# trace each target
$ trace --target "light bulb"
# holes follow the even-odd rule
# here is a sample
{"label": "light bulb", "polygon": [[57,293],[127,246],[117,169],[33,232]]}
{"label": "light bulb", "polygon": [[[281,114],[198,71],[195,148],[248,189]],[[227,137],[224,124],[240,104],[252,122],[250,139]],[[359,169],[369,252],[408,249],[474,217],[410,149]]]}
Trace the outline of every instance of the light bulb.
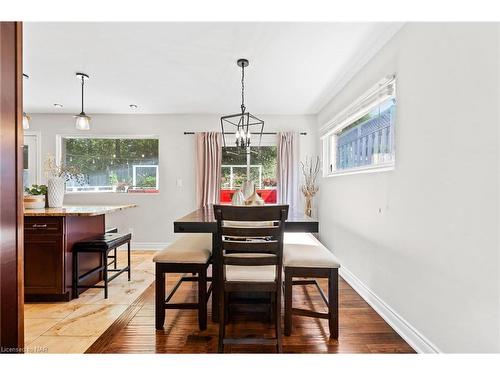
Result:
{"label": "light bulb", "polygon": [[75,126],[77,130],[89,130],[90,128],[90,117],[89,117],[85,115],[77,115],[79,116],[75,116],[76,120],[76,122]]}
{"label": "light bulb", "polygon": [[30,118],[24,111],[23,114],[23,123],[22,121],[23,129],[25,130],[29,129],[29,124],[30,126],[29,122]]}
{"label": "light bulb", "polygon": [[238,127],[235,134],[236,140],[236,142],[235,142],[238,147],[239,144],[240,136],[239,129]]}

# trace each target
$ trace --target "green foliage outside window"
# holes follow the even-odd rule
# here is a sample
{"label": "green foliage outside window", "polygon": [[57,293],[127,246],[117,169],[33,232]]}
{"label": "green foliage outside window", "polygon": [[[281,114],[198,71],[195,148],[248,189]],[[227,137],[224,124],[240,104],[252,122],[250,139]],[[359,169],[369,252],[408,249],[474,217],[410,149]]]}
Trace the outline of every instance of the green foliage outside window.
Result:
{"label": "green foliage outside window", "polygon": [[[251,149],[258,153],[250,152],[250,166],[261,166],[262,170],[261,180],[259,182],[259,168],[255,167],[250,168],[250,178],[258,188],[259,184],[263,188],[271,188],[276,187],[277,183],[276,172],[277,174],[277,146],[261,146],[260,149],[256,147]],[[227,147],[223,149],[222,160],[222,177],[221,188],[230,189],[231,172],[229,166],[238,166],[233,168],[233,188],[240,188],[247,177],[247,154],[240,154],[236,155],[230,152],[235,148]]]}
{"label": "green foliage outside window", "polygon": [[[63,138],[63,161],[66,165],[77,166],[85,177],[87,187],[113,187],[120,191],[127,191],[132,184],[133,176],[133,166],[144,165],[158,165],[159,159],[159,139],[129,139],[121,138],[117,139],[105,138]],[[147,188],[156,187],[156,176],[141,179],[138,175],[136,188]]]}

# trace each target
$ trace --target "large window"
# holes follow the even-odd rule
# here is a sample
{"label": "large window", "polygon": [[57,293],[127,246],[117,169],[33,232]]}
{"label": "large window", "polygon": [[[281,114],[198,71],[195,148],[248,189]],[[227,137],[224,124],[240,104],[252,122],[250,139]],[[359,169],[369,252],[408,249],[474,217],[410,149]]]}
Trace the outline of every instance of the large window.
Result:
{"label": "large window", "polygon": [[323,143],[323,154],[326,167],[324,171],[324,176],[330,176],[356,172],[394,169],[395,161],[394,133],[396,104],[395,87],[395,79],[392,77],[384,80],[362,97],[328,126],[322,139]]}
{"label": "large window", "polygon": [[277,181],[276,173],[277,171],[277,146],[262,146],[259,148],[251,148],[250,154],[241,154],[235,155],[232,151],[233,147],[227,147],[223,149],[222,160],[222,177],[220,195],[221,202],[226,203],[231,201],[232,196],[237,189],[241,188],[243,183],[247,178],[247,173],[249,173],[249,178],[254,182],[258,194],[263,198],[266,203],[276,203],[277,199],[276,191]]}
{"label": "large window", "polygon": [[159,174],[158,170],[159,154],[159,140],[155,138],[103,138],[69,137],[61,137],[61,158],[64,164],[78,167],[85,177],[85,183],[81,185],[71,181],[66,184],[66,192],[99,192],[106,191],[126,193],[135,192],[159,192]]}

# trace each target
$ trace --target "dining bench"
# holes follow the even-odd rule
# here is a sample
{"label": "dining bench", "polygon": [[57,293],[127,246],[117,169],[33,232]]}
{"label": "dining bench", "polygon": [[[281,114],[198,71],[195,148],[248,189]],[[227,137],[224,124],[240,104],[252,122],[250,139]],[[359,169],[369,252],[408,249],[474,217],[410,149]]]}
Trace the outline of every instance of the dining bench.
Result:
{"label": "dining bench", "polygon": [[[212,249],[212,236],[208,233],[190,233],[179,236],[168,246],[154,256],[155,268],[155,325],[158,330],[162,329],[165,323],[165,310],[170,309],[198,309],[198,321],[200,330],[205,330],[207,326],[207,302],[210,296],[212,288],[211,283],[207,291],[207,282],[211,281],[211,277],[207,277],[207,270],[210,264]],[[182,283],[188,281],[198,282],[198,298],[197,303],[170,303],[170,301]],[[167,296],[165,291],[166,277],[170,273],[183,273]]]}
{"label": "dining bench", "polygon": [[[131,233],[122,234],[114,232],[106,232],[106,233],[83,240],[79,241],[75,243],[72,250],[73,256],[73,293],[75,298],[79,298],[79,289],[84,288],[99,288],[104,289],[104,299],[108,298],[108,283],[126,271],[130,282],[131,276],[131,255],[130,250]],[[79,255],[85,253],[96,253],[100,255],[101,261],[100,265],[80,275],[79,262]],[[127,266],[120,269],[117,268],[117,254],[116,249],[123,245],[127,245]],[[91,276],[97,273],[102,271],[103,285],[84,285],[80,283]],[[115,274],[109,277],[109,272],[113,272]],[[108,254],[113,251],[114,255]],[[113,264],[113,268],[108,267]],[[108,262],[111,257],[112,261]]]}
{"label": "dining bench", "polygon": [[[290,336],[292,331],[292,315],[298,315],[315,318],[328,319],[329,325],[330,337],[337,339],[339,334],[338,283],[338,270],[340,267],[340,263],[334,255],[315,237],[310,233],[285,233],[283,249],[284,283],[285,314],[284,321],[284,332],[285,336]],[[321,297],[328,309],[327,313],[304,309],[297,308],[293,308],[292,304],[293,296],[293,285],[314,285],[317,289]],[[328,296],[327,298],[317,281],[318,278],[324,278],[328,279]]]}

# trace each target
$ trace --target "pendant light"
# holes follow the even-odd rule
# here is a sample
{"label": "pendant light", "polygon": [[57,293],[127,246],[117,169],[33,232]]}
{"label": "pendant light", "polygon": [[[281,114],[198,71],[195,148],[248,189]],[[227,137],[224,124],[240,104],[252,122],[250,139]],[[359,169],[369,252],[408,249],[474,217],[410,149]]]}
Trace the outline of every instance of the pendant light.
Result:
{"label": "pendant light", "polygon": [[31,118],[30,116],[25,113],[27,112],[23,112],[23,120],[22,122],[23,130],[28,130],[29,128],[29,122]]}
{"label": "pendant light", "polygon": [[84,73],[76,73],[77,78],[82,81],[81,82],[81,113],[77,115],[74,116],[76,120],[76,122],[75,126],[77,130],[89,130],[90,128],[90,120],[91,118],[85,114],[84,107],[84,87],[85,81],[89,79],[88,75]]}
{"label": "pendant light", "polygon": [[[254,127],[258,130],[259,136],[258,146],[260,146],[264,125],[264,121],[246,111],[245,102],[244,82],[245,76],[245,68],[249,66],[249,61],[246,59],[238,59],[237,64],[241,69],[241,112],[236,114],[223,116],[221,118],[221,125],[223,137],[223,144],[225,148],[227,144],[226,139],[226,135],[230,134],[235,134],[235,138],[236,152],[228,151],[226,148],[226,152],[238,154],[250,152],[251,138],[251,128]],[[236,131],[233,133],[232,131],[228,131],[229,128]]]}
{"label": "pendant light", "polygon": [[[30,125],[29,122],[31,119],[31,118],[27,113],[23,111],[23,119],[22,124],[23,130],[28,130]],[[23,73],[23,79],[27,79],[26,80],[30,78],[28,74]]]}

